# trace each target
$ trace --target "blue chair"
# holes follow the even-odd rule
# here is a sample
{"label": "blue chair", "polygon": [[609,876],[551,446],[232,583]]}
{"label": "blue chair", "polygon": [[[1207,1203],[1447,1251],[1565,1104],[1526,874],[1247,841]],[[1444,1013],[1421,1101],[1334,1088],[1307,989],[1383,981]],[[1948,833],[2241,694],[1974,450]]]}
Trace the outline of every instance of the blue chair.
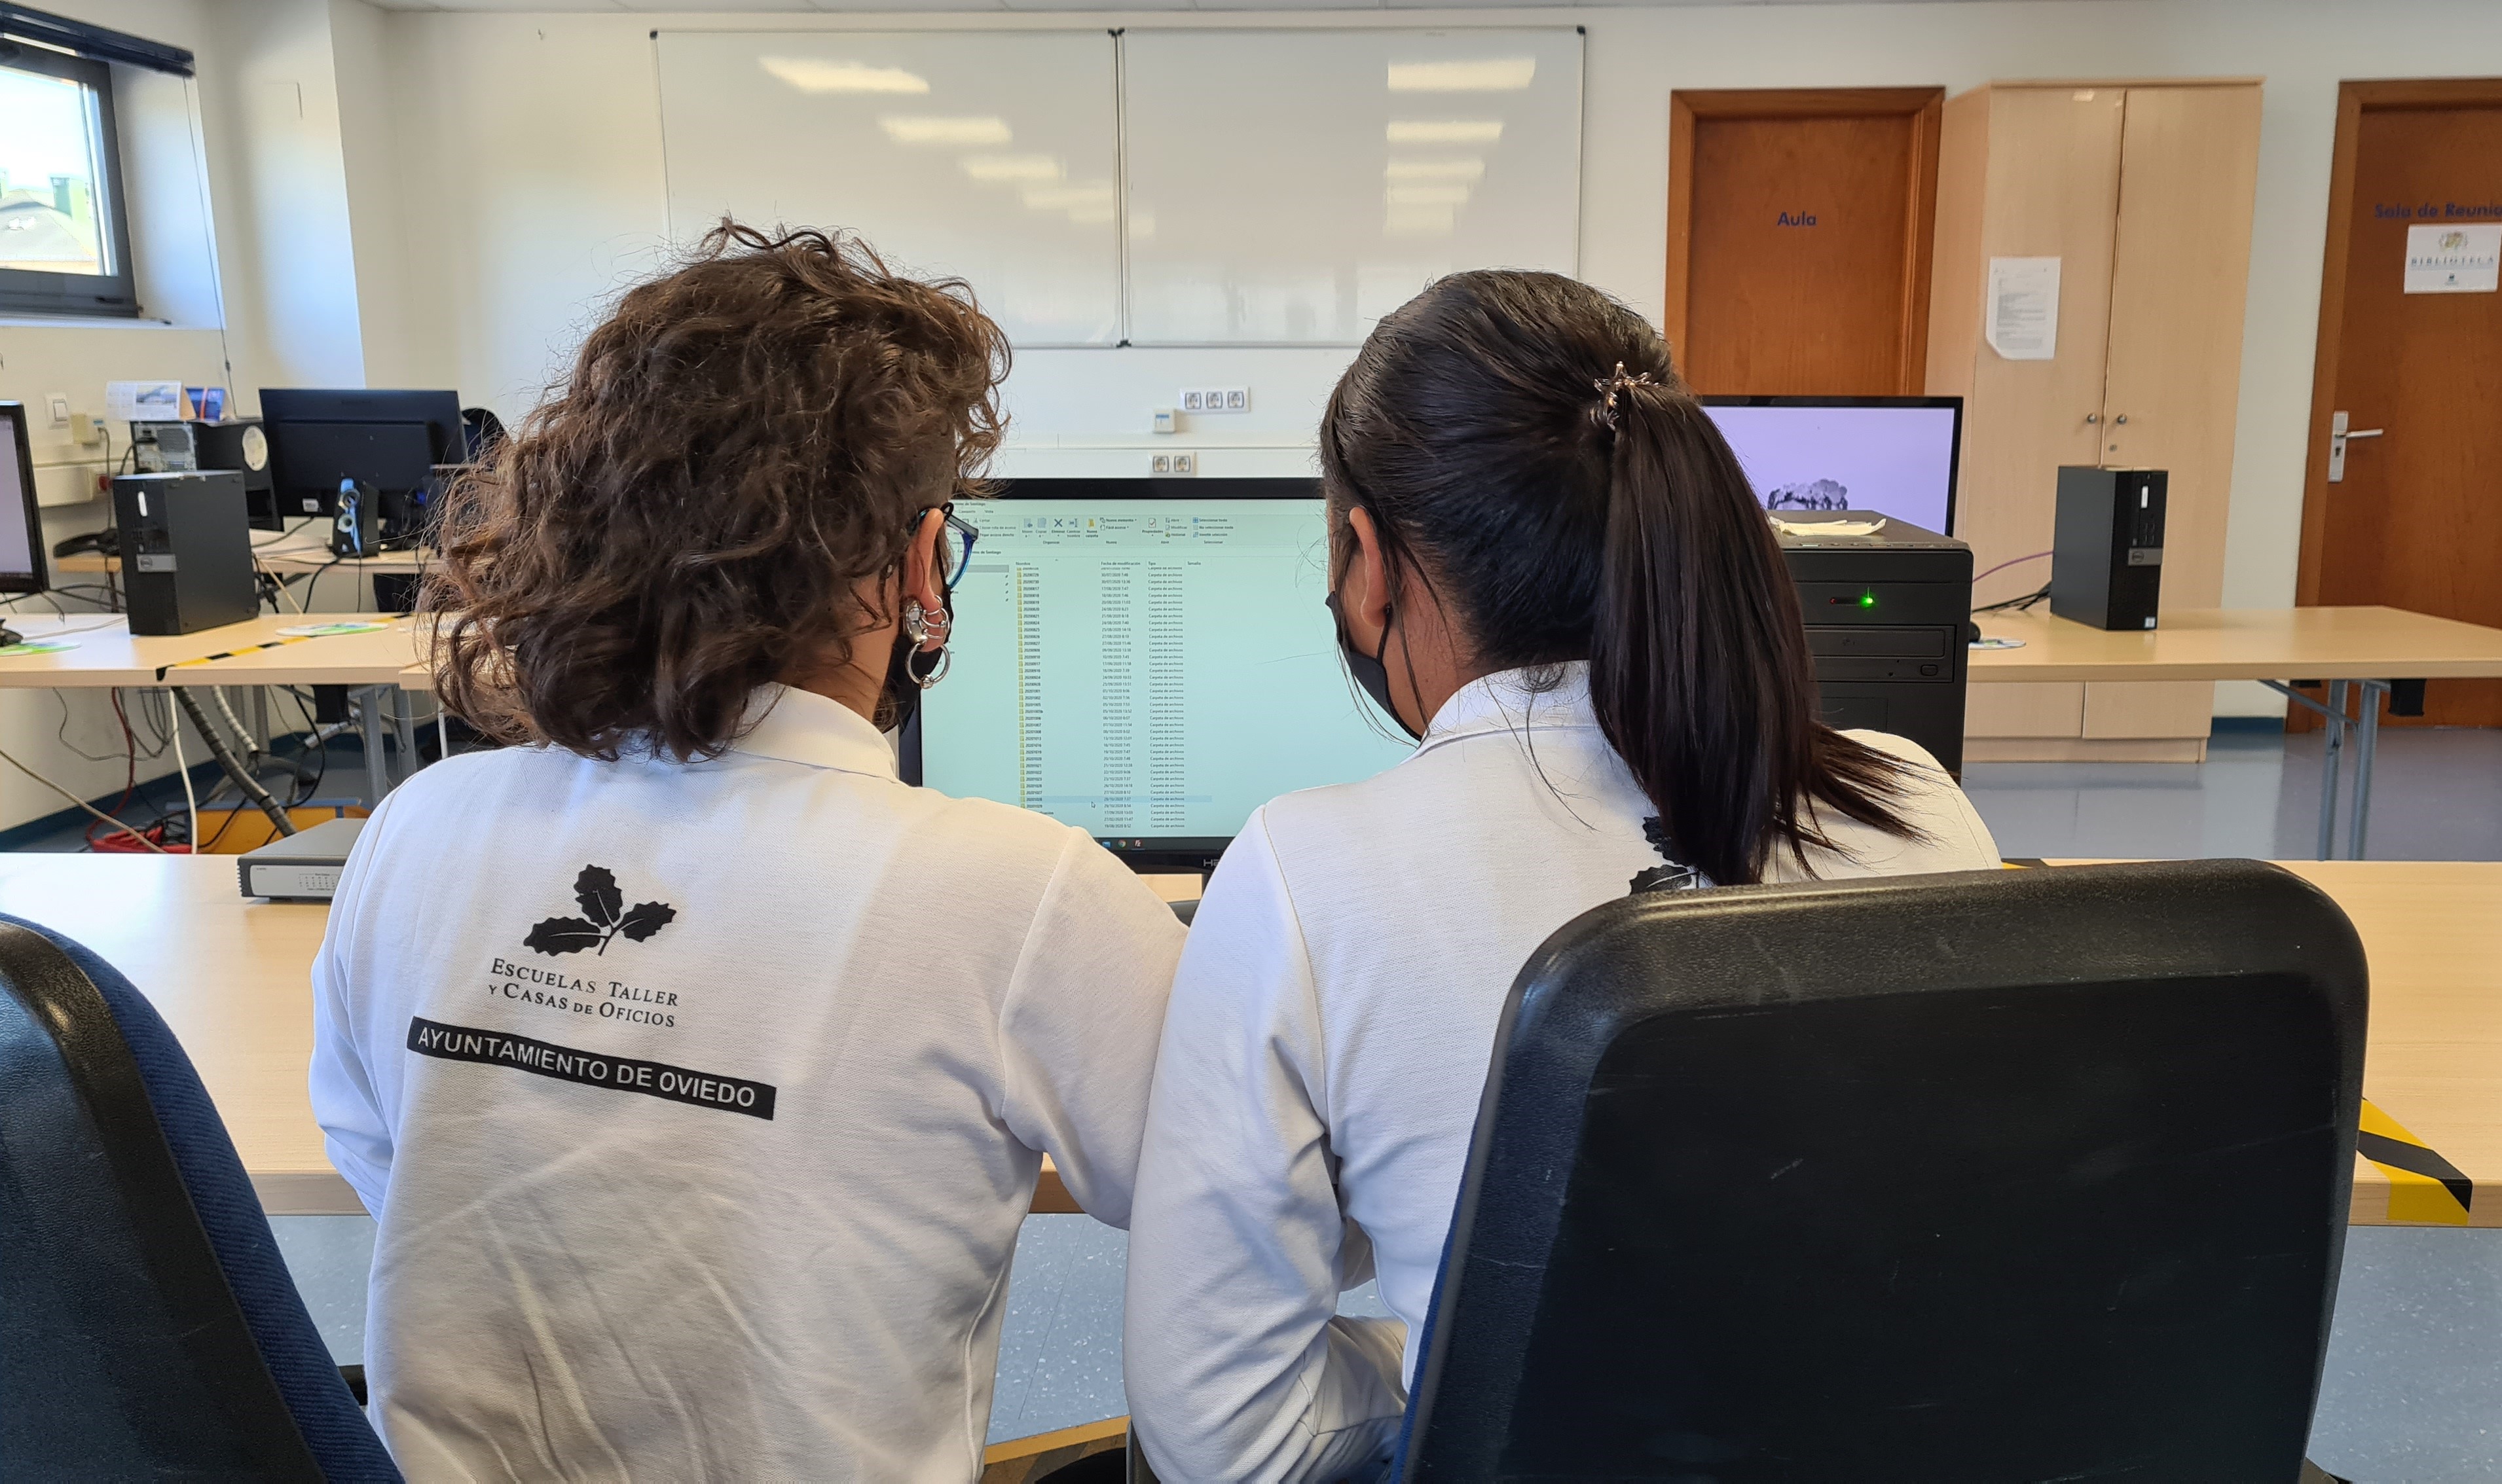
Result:
{"label": "blue chair", "polygon": [[82,946],[16,918],[0,916],[0,1476],[14,1480],[203,1479],[396,1481],[400,1476],[325,1349],[287,1271],[264,1215],[220,1121],[183,1050],[153,1009],[118,971]]}
{"label": "blue chair", "polygon": [[2339,908],[2295,876],[2255,862],[2206,861],[1990,873],[1640,895],[1604,905],[1561,928],[1521,972],[1505,1014],[1419,1361],[1395,1475],[1404,1480],[2004,1481],[2070,1478],[2287,1483],[2319,1475],[2304,1462],[2346,1230],[2361,1085],[2367,988],[2361,946]]}

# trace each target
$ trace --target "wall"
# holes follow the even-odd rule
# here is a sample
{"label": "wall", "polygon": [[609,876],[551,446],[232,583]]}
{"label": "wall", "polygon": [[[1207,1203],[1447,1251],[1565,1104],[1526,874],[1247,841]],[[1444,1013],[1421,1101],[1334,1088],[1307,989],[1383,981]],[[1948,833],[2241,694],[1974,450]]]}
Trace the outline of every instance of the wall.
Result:
{"label": "wall", "polygon": [[[2502,7],[2481,0],[2106,0],[1955,4],[1674,6],[1621,9],[1231,16],[1190,14],[870,16],[389,14],[383,20],[398,71],[404,201],[428,203],[427,253],[411,255],[407,301],[427,305],[440,333],[406,361],[513,414],[529,404],[607,294],[659,260],[663,223],[658,103],[649,34],[655,26],[825,29],[1145,26],[1401,26],[1581,23],[1588,28],[1582,275],[1656,318],[1663,287],[1668,93],[1678,87],[1943,84],[1957,91],[1996,78],[2264,75],[2267,84],[2224,602],[2251,607],[2291,601],[2336,82],[2345,77],[2459,75],[2502,68]],[[1259,414],[1226,428],[1225,443],[1269,446],[1206,455],[1208,473],[1303,467],[1310,426],[1344,352],[1059,352],[1024,354],[1009,388],[1016,444],[1010,469],[1128,467],[1148,408],[1184,379],[1250,383]],[[2255,687],[2229,687],[2229,709],[2266,715],[2279,704]]]}
{"label": "wall", "polygon": [[[143,319],[132,320],[0,320],[0,395],[43,409],[51,392],[67,394],[76,410],[102,415],[107,381],[180,377],[190,385],[228,385],[249,411],[261,385],[363,385],[364,373],[330,0],[85,0],[60,8],[78,18],[193,51],[196,79],[116,67],[114,95]],[[0,691],[0,748],[85,798],[118,793],[126,778],[122,732],[104,691]],[[39,413],[32,436],[48,543],[107,523],[109,509],[91,493],[108,451],[75,445]],[[55,812],[65,801],[16,769],[0,765],[0,829]],[[345,0],[350,34],[378,42],[380,13]],[[138,763],[142,782],[169,773],[171,753]],[[65,608],[92,607],[72,590],[55,596]],[[55,574],[59,585],[98,581],[94,575]],[[109,455],[119,457],[127,429],[115,429]],[[17,611],[45,611],[43,598],[18,602]],[[207,756],[195,735],[186,743],[195,761]],[[382,263],[373,277],[388,284],[392,263]]]}

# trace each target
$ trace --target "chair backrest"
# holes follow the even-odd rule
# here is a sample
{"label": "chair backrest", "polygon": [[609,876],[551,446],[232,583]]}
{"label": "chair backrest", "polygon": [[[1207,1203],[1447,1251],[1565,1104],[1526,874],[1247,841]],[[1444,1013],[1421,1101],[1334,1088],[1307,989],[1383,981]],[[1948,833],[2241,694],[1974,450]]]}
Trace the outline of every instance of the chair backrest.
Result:
{"label": "chair backrest", "polygon": [[1636,896],[1595,909],[1555,933],[1523,970],[1506,1012],[1417,1370],[1400,1477],[1712,1480],[2295,1479],[2302,1467],[2348,1216],[2363,1058],[2366,983],[2361,946],[2337,906],[2290,873],[2252,862],[2213,861],[1968,874]]}
{"label": "chair backrest", "polygon": [[0,917],[0,1477],[397,1480],[399,1475],[349,1392],[291,1283],[247,1175],[189,1061],[151,1005],[117,971],[81,946],[16,918]]}

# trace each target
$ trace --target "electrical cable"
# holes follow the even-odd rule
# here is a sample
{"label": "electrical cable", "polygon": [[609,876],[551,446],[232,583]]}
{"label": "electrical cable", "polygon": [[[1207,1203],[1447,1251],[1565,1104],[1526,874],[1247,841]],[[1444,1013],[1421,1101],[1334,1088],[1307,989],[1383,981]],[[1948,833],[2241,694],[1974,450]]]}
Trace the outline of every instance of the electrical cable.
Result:
{"label": "electrical cable", "polygon": [[186,853],[195,853],[198,839],[197,817],[197,802],[191,778],[180,740],[178,721],[175,726],[172,745],[177,764],[177,771],[182,779],[186,806],[187,826]]}
{"label": "electrical cable", "polygon": [[1976,575],[1973,582],[1976,586],[1981,581],[1999,571],[2016,565],[2053,556],[2052,551],[2045,551],[2003,561]]}
{"label": "electrical cable", "polygon": [[102,822],[110,825],[117,830],[137,840],[150,851],[160,854],[171,854],[137,830],[100,810],[27,765],[4,750],[0,750],[0,760],[4,760]]}
{"label": "electrical cable", "polygon": [[[292,835],[298,831],[287,812],[233,754],[221,733],[215,728],[187,688],[174,688],[173,694],[196,729],[203,735],[215,759],[242,795],[268,817],[279,835]],[[193,820],[192,841],[197,842],[196,800],[192,802]],[[188,793],[188,775],[186,769],[186,796]],[[178,732],[177,746],[180,759]]]}
{"label": "electrical cable", "polygon": [[[190,724],[208,743],[208,751],[235,783],[235,790],[270,820],[270,826],[287,837],[295,833],[295,823],[261,784],[225,744],[225,734],[208,723],[208,716],[187,689],[176,689],[173,696],[190,719]],[[192,841],[198,841],[198,800],[192,806]],[[183,775],[186,782],[191,774],[186,771]]]}
{"label": "electrical cable", "polygon": [[2047,584],[2035,591],[2018,597],[1972,609],[1973,616],[2011,610],[2028,610],[2035,604],[2048,597],[2051,590]]}

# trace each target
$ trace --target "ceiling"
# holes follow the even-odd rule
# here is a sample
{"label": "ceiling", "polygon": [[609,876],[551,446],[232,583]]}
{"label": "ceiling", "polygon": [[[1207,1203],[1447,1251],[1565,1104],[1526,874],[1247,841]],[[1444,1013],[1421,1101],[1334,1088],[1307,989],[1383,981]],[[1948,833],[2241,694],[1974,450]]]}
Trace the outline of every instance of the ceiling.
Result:
{"label": "ceiling", "polygon": [[[701,13],[755,14],[779,12],[896,15],[950,13],[1277,13],[1542,8],[1538,0],[368,0],[390,10],[524,13]],[[1570,6],[1551,0],[1548,8],[1654,7],[1732,3],[1728,0],[1572,0]],[[1750,4],[1831,3],[1835,0],[1736,0]]]}

